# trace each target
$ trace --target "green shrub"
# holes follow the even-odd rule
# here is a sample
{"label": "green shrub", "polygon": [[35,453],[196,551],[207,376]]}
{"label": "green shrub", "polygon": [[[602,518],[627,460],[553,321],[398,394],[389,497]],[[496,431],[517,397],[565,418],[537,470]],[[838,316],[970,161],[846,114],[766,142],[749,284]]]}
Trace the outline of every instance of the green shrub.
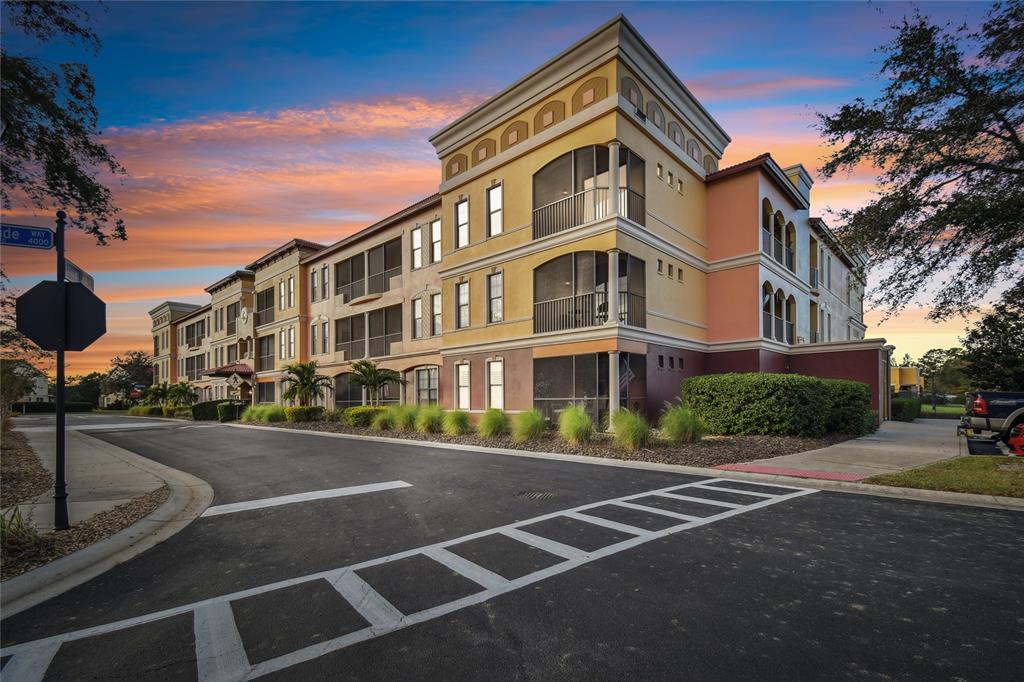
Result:
{"label": "green shrub", "polygon": [[508,429],[508,416],[503,410],[496,408],[490,408],[481,415],[477,428],[478,435],[484,438],[495,438],[504,434]]}
{"label": "green shrub", "polygon": [[163,416],[163,410],[161,406],[157,405],[137,405],[129,408],[127,414],[131,416]]}
{"label": "green shrub", "polygon": [[217,419],[221,422],[227,422],[235,420],[239,418],[243,404],[239,402],[223,401],[216,405],[217,413]]}
{"label": "green shrub", "polygon": [[694,410],[713,434],[772,434],[802,436],[821,436],[827,431],[831,407],[828,393],[821,379],[793,374],[752,373],[744,374],[729,373],[691,377],[682,382],[682,395],[684,404]]}
{"label": "green shrub", "polygon": [[344,421],[347,426],[352,427],[369,427],[376,415],[384,411],[387,408],[375,406],[356,406],[345,409],[344,416]]}
{"label": "green shrub", "polygon": [[632,411],[619,409],[614,415],[612,423],[615,441],[621,446],[635,450],[649,445],[652,439],[652,431],[650,426],[641,414]]}
{"label": "green shrub", "polygon": [[449,436],[458,436],[470,433],[473,429],[469,414],[461,410],[453,410],[445,413],[443,419],[443,432]]}
{"label": "green shrub", "polygon": [[394,427],[394,411],[387,409],[375,415],[371,423],[371,428],[378,431],[383,431],[392,430]]}
{"label": "green shrub", "polygon": [[324,420],[328,422],[344,423],[344,416],[345,408],[336,408],[334,409],[325,411]]}
{"label": "green shrub", "polygon": [[174,418],[191,419],[192,417],[192,411],[190,407],[186,406],[174,407]]}
{"label": "green shrub", "polygon": [[0,542],[4,556],[16,555],[31,549],[39,543],[40,539],[36,526],[28,519],[24,518],[19,507],[14,505],[7,511],[0,514]]}
{"label": "green shrub", "polygon": [[392,416],[394,429],[400,431],[410,431],[415,430],[419,408],[415,405],[395,405],[388,408]]}
{"label": "green shrub", "polygon": [[176,407],[168,405],[164,405],[161,409],[163,417],[174,417],[175,415]]}
{"label": "green shrub", "polygon": [[567,442],[578,445],[587,442],[592,437],[594,430],[594,425],[590,416],[582,407],[571,405],[563,410],[559,419],[559,433]]}
{"label": "green shrub", "polygon": [[541,438],[543,436],[546,426],[546,422],[542,413],[534,408],[520,413],[513,420],[512,434],[514,442],[524,442]]}
{"label": "green shrub", "polygon": [[224,400],[215,400],[196,403],[191,406],[191,415],[194,420],[214,420],[218,419],[217,407]]}
{"label": "green shrub", "polygon": [[288,422],[309,422],[322,420],[324,415],[324,408],[320,406],[293,406],[284,409],[285,416]]}
{"label": "green shrub", "polygon": [[662,437],[673,443],[695,443],[701,440],[706,430],[705,426],[698,415],[692,409],[679,405],[667,408],[660,416],[659,425]]}
{"label": "green shrub", "polygon": [[[20,414],[23,413],[29,414],[38,413],[56,413],[56,404],[53,402],[25,402],[20,401],[12,403],[11,412]],[[92,403],[75,401],[65,401],[65,412],[90,412],[96,408]]]}
{"label": "green shrub", "polygon": [[263,404],[249,407],[242,413],[241,420],[244,422],[250,422],[265,423],[286,421],[285,409],[278,405],[268,404]]}
{"label": "green shrub", "polygon": [[423,433],[440,433],[443,427],[444,410],[436,405],[429,405],[420,408],[416,417],[415,427],[418,432]]}
{"label": "green shrub", "polygon": [[892,411],[892,419],[905,422],[912,422],[921,415],[921,401],[913,398],[894,398],[891,403]]}
{"label": "green shrub", "polygon": [[827,427],[827,432],[857,435],[867,434],[866,426],[871,412],[871,394],[868,385],[858,381],[834,379],[821,379],[829,396],[828,402],[831,408]]}

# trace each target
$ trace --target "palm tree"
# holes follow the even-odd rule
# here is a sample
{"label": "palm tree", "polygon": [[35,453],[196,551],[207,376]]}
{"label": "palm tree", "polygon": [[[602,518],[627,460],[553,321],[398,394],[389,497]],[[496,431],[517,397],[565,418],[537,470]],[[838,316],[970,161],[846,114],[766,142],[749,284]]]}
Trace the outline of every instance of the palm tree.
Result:
{"label": "palm tree", "polygon": [[370,405],[381,405],[381,390],[388,383],[406,384],[407,382],[398,371],[386,368],[379,368],[374,362],[367,360],[360,360],[353,363],[349,377],[350,382],[368,389],[370,396]]}
{"label": "palm tree", "polygon": [[168,382],[162,382],[162,383],[149,386],[144,391],[142,399],[143,404],[158,405],[163,405],[168,398],[169,388]]}
{"label": "palm tree", "polygon": [[198,398],[198,393],[192,389],[187,382],[182,381],[169,386],[166,391],[165,399],[167,404],[171,406],[189,406],[196,402]]}
{"label": "palm tree", "polygon": [[285,380],[288,385],[282,394],[282,398],[289,400],[298,400],[300,405],[304,407],[309,405],[313,400],[322,398],[325,390],[333,390],[331,378],[317,373],[318,366],[315,361],[304,363],[293,363],[285,366]]}

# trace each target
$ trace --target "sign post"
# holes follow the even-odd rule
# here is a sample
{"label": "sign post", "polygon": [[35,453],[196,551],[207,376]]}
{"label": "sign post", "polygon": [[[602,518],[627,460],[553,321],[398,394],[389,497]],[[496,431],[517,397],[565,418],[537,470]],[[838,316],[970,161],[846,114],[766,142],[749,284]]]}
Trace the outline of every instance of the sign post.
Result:
{"label": "sign post", "polygon": [[56,377],[56,456],[54,502],[54,530],[64,530],[70,527],[67,500],[65,467],[66,457],[66,439],[65,428],[66,424],[65,403],[65,355],[67,336],[67,288],[65,280],[66,270],[64,247],[64,232],[66,224],[66,213],[58,210],[56,224],[56,261],[59,305],[56,316],[59,322],[60,331],[58,339]]}

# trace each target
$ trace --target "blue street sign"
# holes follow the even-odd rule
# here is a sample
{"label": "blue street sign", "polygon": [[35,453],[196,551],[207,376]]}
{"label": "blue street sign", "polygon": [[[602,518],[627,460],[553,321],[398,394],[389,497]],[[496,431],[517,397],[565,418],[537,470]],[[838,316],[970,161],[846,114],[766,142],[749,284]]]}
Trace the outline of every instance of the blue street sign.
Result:
{"label": "blue street sign", "polygon": [[51,249],[54,245],[54,232],[47,228],[10,224],[2,224],[2,238],[0,244],[7,246],[23,247],[41,249]]}

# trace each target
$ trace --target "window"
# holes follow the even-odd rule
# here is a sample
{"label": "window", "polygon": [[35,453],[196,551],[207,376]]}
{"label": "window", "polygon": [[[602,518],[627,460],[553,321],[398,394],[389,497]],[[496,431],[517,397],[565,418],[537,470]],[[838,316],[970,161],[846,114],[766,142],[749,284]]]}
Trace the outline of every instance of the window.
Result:
{"label": "window", "polygon": [[274,351],[273,346],[275,337],[271,334],[257,338],[257,371],[264,371],[274,369]]}
{"label": "window", "polygon": [[456,328],[467,328],[470,324],[469,282],[461,282],[456,284],[456,298],[457,302],[456,315]]}
{"label": "window", "polygon": [[367,313],[368,343],[368,352],[370,357],[381,357],[389,355],[391,344],[402,341],[402,306],[399,304]]}
{"label": "window", "polygon": [[231,364],[237,362],[238,358],[238,349],[237,345],[233,344],[228,346],[226,356],[227,364]]}
{"label": "window", "polygon": [[455,203],[455,219],[456,227],[455,238],[455,247],[460,248],[468,246],[470,240],[469,225],[469,205],[468,198]]}
{"label": "window", "polygon": [[431,236],[431,263],[438,263],[442,260],[441,239],[441,220],[437,219],[430,224]]}
{"label": "window", "polygon": [[363,401],[363,390],[361,386],[350,381],[350,373],[342,374],[336,376],[334,382],[334,407],[339,409],[362,405]]}
{"label": "window", "polygon": [[422,405],[429,404],[436,404],[438,401],[438,370],[435,366],[416,370],[417,403]]}
{"label": "window", "polygon": [[276,402],[276,396],[275,383],[271,381],[266,382],[261,382],[257,384],[257,402],[262,403],[272,403]]}
{"label": "window", "polygon": [[418,227],[411,231],[412,255],[412,263],[411,267],[415,269],[422,267],[424,263],[423,256],[423,239],[422,228]]}
{"label": "window", "polygon": [[667,267],[668,267],[668,277],[670,278],[674,277],[674,265],[670,263],[669,263]]}
{"label": "window", "polygon": [[286,285],[283,279],[279,283],[279,309],[284,310],[286,306]]}
{"label": "window", "polygon": [[423,298],[417,298],[412,301],[412,321],[413,319],[412,336],[415,339],[419,339],[423,337]]}
{"label": "window", "polygon": [[499,184],[489,188],[487,191],[487,209],[488,213],[487,228],[487,236],[493,236],[501,234],[503,230],[503,185]]}
{"label": "window", "polygon": [[318,353],[317,336],[317,323],[313,323],[310,327],[310,352],[313,356]]}
{"label": "window", "polygon": [[295,298],[295,285],[294,276],[288,276],[288,295],[287,299],[288,307],[290,308],[294,306]]}
{"label": "window", "polygon": [[678,368],[681,372],[684,368],[684,365],[683,358],[681,355],[679,358],[678,356]]}
{"label": "window", "polygon": [[677,179],[676,183],[676,187],[677,191],[681,194],[683,193],[683,182],[681,179]]}
{"label": "window", "polygon": [[677,268],[677,278],[679,282],[683,282],[683,270],[681,266]]}
{"label": "window", "polygon": [[335,351],[345,352],[345,361],[365,358],[366,337],[365,314],[360,314],[340,319],[335,322]]}
{"label": "window", "polygon": [[502,322],[503,318],[503,273],[496,273],[488,276],[488,323]]}
{"label": "window", "polygon": [[286,359],[287,341],[287,336],[285,330],[280,330],[278,334],[279,340],[279,359]]}
{"label": "window", "polygon": [[657,273],[659,274],[663,274],[663,261],[660,259],[658,259],[657,264]]}
{"label": "window", "polygon": [[330,345],[329,344],[329,322],[324,320],[321,324],[321,352],[325,354],[329,352]]}
{"label": "window", "polygon": [[487,376],[488,398],[487,407],[491,408],[504,409],[504,383],[503,360],[495,360],[487,362]]}
{"label": "window", "polygon": [[673,174],[670,170],[667,174],[667,184],[671,187],[674,183],[674,176]]}
{"label": "window", "polygon": [[344,296],[346,302],[365,295],[365,254],[358,254],[335,264],[335,294]]}
{"label": "window", "polygon": [[382,293],[390,290],[390,279],[401,274],[402,256],[401,238],[398,238],[367,251],[367,282],[366,289],[367,293]]}
{"label": "window", "polygon": [[240,310],[240,303],[235,302],[227,306],[226,315],[227,318],[226,323],[226,331],[228,335],[232,335],[236,334],[237,328],[237,320]]}
{"label": "window", "polygon": [[431,295],[432,322],[431,333],[436,336],[441,334],[442,330],[442,302],[440,293]]}
{"label": "window", "polygon": [[319,291],[318,272],[315,268],[310,273],[310,298],[311,302],[315,302]]}
{"label": "window", "polygon": [[295,327],[289,327],[288,332],[288,358],[295,358]]}
{"label": "window", "polygon": [[675,359],[673,356],[669,356],[668,359],[669,369],[674,371],[675,367]]}
{"label": "window", "polygon": [[329,296],[329,266],[325,264],[321,269],[321,299],[326,300]]}
{"label": "window", "polygon": [[470,365],[466,363],[456,365],[456,379],[457,383],[456,404],[456,409],[469,410],[471,393],[470,390]]}
{"label": "window", "polygon": [[154,336],[153,339],[154,355],[160,355],[160,336]]}
{"label": "window", "polygon": [[658,369],[664,369],[664,355],[658,355]]}
{"label": "window", "polygon": [[656,166],[657,177],[660,179],[664,177],[664,170],[663,166],[659,162]]}

